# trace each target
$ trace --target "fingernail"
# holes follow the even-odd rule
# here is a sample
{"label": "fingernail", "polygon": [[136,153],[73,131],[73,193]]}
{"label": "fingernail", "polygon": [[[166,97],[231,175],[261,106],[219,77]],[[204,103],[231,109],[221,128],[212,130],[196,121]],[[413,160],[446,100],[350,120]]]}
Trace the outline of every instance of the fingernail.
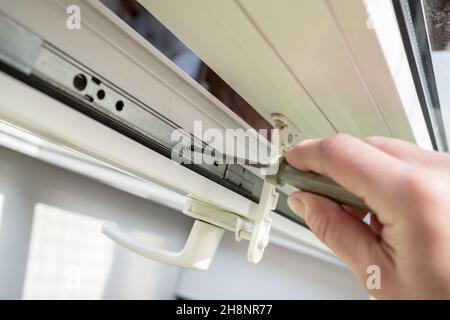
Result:
{"label": "fingernail", "polygon": [[304,219],[305,211],[305,206],[303,202],[300,198],[295,196],[296,195],[292,195],[288,197],[287,202],[291,210],[303,219]]}

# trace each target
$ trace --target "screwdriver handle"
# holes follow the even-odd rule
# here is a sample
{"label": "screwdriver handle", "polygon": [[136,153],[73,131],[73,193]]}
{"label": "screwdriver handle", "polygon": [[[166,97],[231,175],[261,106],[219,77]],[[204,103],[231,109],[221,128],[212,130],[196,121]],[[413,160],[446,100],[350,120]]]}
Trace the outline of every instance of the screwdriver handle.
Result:
{"label": "screwdriver handle", "polygon": [[271,183],[282,186],[288,184],[298,188],[301,190],[323,196],[343,204],[370,211],[369,207],[365,203],[361,198],[348,191],[329,178],[319,174],[312,172],[301,171],[289,165],[284,158],[279,165],[278,173],[274,175],[269,175],[265,178]]}

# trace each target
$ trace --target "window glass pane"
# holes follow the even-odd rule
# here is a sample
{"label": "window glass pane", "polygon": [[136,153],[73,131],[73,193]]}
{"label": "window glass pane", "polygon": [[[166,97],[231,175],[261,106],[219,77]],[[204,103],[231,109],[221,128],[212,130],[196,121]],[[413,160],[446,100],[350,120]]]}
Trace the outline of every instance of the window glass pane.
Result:
{"label": "window glass pane", "polygon": [[100,228],[104,221],[43,204],[37,204],[35,208],[28,260],[23,295],[24,299],[101,299],[109,274],[109,270],[113,261],[113,242],[100,233]]}
{"label": "window glass pane", "polygon": [[[425,122],[427,126],[433,146],[436,150],[445,151],[449,151],[448,144],[450,136],[448,110],[450,106],[442,95],[442,76],[441,69],[436,66],[436,53],[442,50],[446,45],[446,32],[444,32],[442,21],[446,19],[443,15],[448,10],[444,6],[440,6],[448,2],[437,0],[401,0],[392,2],[396,11],[399,27],[403,37],[404,46],[407,53],[412,74]],[[433,22],[431,16],[438,17],[439,23]]]}
{"label": "window glass pane", "polygon": [[450,91],[448,87],[450,83],[450,2],[446,0],[424,0],[424,11],[431,50],[432,61],[438,96],[440,102],[442,119],[446,136],[448,142],[450,139]]}
{"label": "window glass pane", "polygon": [[433,51],[441,51],[450,49],[449,42],[450,44],[450,1],[446,0],[424,0],[424,6],[431,47]]}

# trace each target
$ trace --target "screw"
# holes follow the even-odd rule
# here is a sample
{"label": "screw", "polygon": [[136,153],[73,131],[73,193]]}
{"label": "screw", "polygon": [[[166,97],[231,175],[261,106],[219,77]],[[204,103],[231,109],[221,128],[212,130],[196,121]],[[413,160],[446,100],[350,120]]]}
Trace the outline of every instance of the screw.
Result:
{"label": "screw", "polygon": [[287,139],[289,144],[291,144],[293,141],[293,136],[291,132],[290,134],[289,134]]}

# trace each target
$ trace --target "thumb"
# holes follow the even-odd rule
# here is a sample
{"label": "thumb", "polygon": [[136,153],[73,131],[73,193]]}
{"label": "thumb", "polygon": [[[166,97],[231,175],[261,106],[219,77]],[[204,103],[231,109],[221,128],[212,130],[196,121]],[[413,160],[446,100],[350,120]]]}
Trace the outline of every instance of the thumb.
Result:
{"label": "thumb", "polygon": [[373,263],[371,259],[373,252],[378,244],[376,239],[376,235],[371,231],[370,227],[359,219],[346,212],[341,205],[333,201],[323,197],[303,192],[294,192],[288,199],[288,205],[292,210],[305,220],[305,222],[314,234],[349,265],[357,275],[361,276],[365,275],[367,266]]}

